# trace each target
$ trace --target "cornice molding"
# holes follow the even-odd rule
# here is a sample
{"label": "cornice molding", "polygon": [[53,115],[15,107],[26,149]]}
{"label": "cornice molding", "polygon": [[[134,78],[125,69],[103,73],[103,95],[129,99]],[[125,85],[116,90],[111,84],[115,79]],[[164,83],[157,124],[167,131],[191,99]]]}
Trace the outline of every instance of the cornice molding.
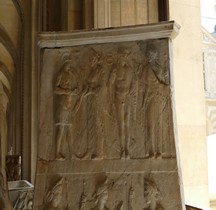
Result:
{"label": "cornice molding", "polygon": [[133,26],[122,27],[114,28],[99,29],[90,31],[86,31],[60,32],[55,32],[39,33],[38,38],[38,46],[41,48],[68,47],[66,46],[77,46],[87,44],[95,44],[110,43],[130,41],[137,41],[141,40],[154,39],[167,38],[174,39],[177,35],[179,33],[180,27],[175,21],[169,21],[165,22],[162,22],[154,24],[139,25]]}

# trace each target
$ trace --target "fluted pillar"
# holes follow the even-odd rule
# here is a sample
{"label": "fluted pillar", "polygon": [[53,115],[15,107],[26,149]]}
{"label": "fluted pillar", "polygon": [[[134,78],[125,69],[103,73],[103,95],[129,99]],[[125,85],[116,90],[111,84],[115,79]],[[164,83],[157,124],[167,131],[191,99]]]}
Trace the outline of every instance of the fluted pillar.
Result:
{"label": "fluted pillar", "polygon": [[102,0],[94,0],[94,27],[97,28],[115,27],[122,26],[134,25],[150,23],[154,23],[158,22],[158,5],[157,0]]}

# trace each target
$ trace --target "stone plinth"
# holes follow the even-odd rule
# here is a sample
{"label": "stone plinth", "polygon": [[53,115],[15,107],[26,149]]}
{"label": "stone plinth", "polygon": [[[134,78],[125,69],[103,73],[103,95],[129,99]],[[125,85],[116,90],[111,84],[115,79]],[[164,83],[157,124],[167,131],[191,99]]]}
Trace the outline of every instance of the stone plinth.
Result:
{"label": "stone plinth", "polygon": [[175,138],[175,131],[174,110],[172,97],[171,40],[177,33],[179,27],[173,22],[164,22],[166,23],[84,32],[62,33],[48,33],[39,35],[40,57],[40,72],[38,84],[39,90],[39,127],[38,154],[35,193],[34,210],[50,209],[102,210],[106,209],[113,210],[136,210],[183,209],[181,194],[181,182],[179,176]]}

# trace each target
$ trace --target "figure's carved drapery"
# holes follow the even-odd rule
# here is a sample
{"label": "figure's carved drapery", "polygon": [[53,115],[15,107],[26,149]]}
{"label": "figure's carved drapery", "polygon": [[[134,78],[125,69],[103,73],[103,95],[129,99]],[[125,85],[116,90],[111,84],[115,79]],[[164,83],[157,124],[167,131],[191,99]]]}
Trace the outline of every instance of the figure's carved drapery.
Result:
{"label": "figure's carved drapery", "polygon": [[168,38],[145,40],[139,39],[125,42],[105,43],[62,47],[58,48],[44,49],[42,54],[40,78],[40,105],[39,146],[35,200],[35,209],[53,209],[106,210],[147,209],[152,210],[171,209],[176,210],[181,208],[181,200],[179,187],[174,135],[172,104],[170,68],[170,42]]}

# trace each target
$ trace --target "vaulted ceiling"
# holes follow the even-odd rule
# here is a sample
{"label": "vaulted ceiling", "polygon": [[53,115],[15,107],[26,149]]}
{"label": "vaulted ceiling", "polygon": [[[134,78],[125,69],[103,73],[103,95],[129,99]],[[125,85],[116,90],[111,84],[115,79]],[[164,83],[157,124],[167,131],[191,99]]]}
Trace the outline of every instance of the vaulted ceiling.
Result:
{"label": "vaulted ceiling", "polygon": [[21,54],[20,52],[21,48],[22,24],[22,20],[21,11],[17,2],[12,0],[0,0],[0,6],[1,4],[0,11],[0,79],[4,86],[5,90],[7,93],[11,93],[12,89],[12,82],[16,71],[20,70],[21,58],[20,60]]}

